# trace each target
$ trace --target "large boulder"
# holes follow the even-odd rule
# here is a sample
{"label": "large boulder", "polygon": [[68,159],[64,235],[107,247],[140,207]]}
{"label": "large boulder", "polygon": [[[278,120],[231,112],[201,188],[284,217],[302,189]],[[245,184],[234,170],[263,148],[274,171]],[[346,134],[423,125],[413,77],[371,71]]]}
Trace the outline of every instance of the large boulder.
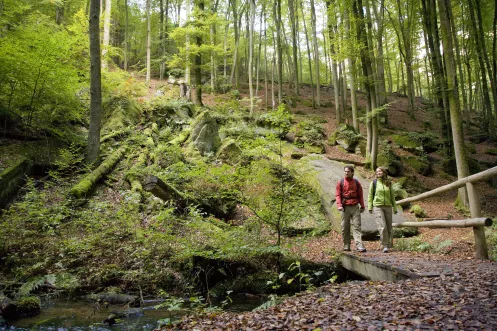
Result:
{"label": "large boulder", "polygon": [[417,173],[422,175],[425,176],[429,175],[431,172],[431,163],[425,158],[410,156],[404,156],[400,158],[402,159],[403,164],[407,164],[410,167]]}
{"label": "large boulder", "polygon": [[358,145],[360,141],[360,135],[356,133],[354,128],[347,124],[341,124],[330,136],[328,142],[331,145],[335,145],[337,144],[349,152],[355,152]]}
{"label": "large boulder", "polygon": [[[341,219],[340,214],[335,204],[335,190],[337,182],[344,176],[344,164],[340,162],[330,160],[323,156],[319,155],[309,155],[299,160],[299,171],[310,183],[320,196],[321,202],[327,218],[330,222],[334,230],[341,234]],[[378,236],[378,228],[373,216],[366,211],[362,215],[362,219],[361,228],[362,226],[363,239],[376,239]],[[362,184],[366,208],[370,182],[372,181],[364,179],[356,170],[355,177]],[[399,208],[399,213],[393,216],[393,223],[404,223],[401,208]]]}
{"label": "large boulder", "polygon": [[216,120],[211,117],[208,111],[203,111],[200,115],[196,117],[192,125],[192,129],[190,137],[191,142],[200,153],[202,155],[209,153],[214,153],[218,150],[221,145],[221,140],[219,134],[219,128]]}

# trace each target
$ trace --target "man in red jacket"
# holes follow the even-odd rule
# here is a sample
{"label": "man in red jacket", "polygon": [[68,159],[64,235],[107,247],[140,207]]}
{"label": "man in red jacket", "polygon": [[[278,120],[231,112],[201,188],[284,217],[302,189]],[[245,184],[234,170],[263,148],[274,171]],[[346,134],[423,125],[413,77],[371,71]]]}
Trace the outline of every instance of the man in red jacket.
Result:
{"label": "man in red jacket", "polygon": [[350,228],[352,222],[352,230],[356,248],[359,252],[365,252],[366,250],[362,243],[361,220],[361,214],[365,209],[362,187],[358,180],[353,178],[354,174],[354,167],[350,165],[344,166],[345,177],[338,182],[336,186],[336,204],[337,208],[341,213],[341,222],[343,245],[344,243],[343,251],[350,251]]}

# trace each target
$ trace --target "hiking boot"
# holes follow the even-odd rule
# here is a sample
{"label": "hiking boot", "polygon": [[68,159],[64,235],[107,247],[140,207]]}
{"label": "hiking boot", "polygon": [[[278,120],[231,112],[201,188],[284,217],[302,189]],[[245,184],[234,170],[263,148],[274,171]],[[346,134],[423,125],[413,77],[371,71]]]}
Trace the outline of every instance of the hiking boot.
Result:
{"label": "hiking boot", "polygon": [[388,253],[389,252],[389,248],[388,247],[384,247],[383,249],[383,253]]}
{"label": "hiking boot", "polygon": [[343,251],[351,251],[350,247],[346,246],[344,246]]}
{"label": "hiking boot", "polygon": [[367,251],[365,247],[360,247],[356,249],[358,250],[356,251],[362,252],[366,252]]}

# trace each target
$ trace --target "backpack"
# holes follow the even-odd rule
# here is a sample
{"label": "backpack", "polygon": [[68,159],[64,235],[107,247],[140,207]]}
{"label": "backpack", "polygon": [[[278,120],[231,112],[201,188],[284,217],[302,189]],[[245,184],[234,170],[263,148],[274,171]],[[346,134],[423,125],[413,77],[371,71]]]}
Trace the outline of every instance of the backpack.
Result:
{"label": "backpack", "polygon": [[377,179],[374,179],[373,182],[373,188],[372,197],[372,201],[374,201],[376,190],[377,183]]}

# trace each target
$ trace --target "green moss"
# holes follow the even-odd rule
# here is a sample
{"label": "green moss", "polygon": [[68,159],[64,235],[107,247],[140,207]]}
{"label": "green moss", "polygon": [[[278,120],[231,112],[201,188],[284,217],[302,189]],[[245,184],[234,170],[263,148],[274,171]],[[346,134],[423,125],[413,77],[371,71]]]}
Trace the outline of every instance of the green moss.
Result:
{"label": "green moss", "polygon": [[392,135],[391,137],[393,142],[400,147],[407,150],[412,151],[421,151],[422,147],[421,143],[414,140],[407,136],[403,135]]}
{"label": "green moss", "polygon": [[28,297],[23,297],[15,301],[16,307],[17,305],[17,310],[20,315],[30,315],[38,313],[41,309],[41,299],[35,296],[26,296]]}
{"label": "green moss", "polygon": [[333,133],[329,135],[328,140],[328,145],[333,146],[337,144],[337,133],[335,130]]}
{"label": "green moss", "polygon": [[115,152],[109,157],[96,169],[88,175],[71,189],[69,193],[77,198],[81,198],[89,193],[93,186],[101,177],[109,172],[122,157],[126,151],[126,147],[122,147]]}
{"label": "green moss", "polygon": [[414,214],[417,218],[423,218],[427,216],[425,211],[421,206],[417,205],[413,205],[410,209],[409,211]]}
{"label": "green moss", "polygon": [[425,176],[429,175],[431,171],[431,166],[428,160],[427,159],[423,159],[419,157],[407,156],[401,158],[402,162],[410,167],[416,171],[416,173],[421,174]]}

